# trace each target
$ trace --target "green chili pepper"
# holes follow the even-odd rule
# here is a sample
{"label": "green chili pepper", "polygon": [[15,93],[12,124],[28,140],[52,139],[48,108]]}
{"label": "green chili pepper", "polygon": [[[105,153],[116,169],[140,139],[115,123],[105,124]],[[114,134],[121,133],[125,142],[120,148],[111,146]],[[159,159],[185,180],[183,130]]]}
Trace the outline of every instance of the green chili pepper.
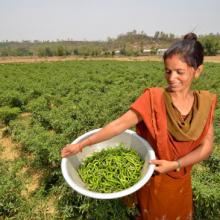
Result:
{"label": "green chili pepper", "polygon": [[111,147],[95,153],[83,161],[78,170],[78,172],[81,178],[86,185],[88,189],[93,191],[105,193],[110,193],[120,191],[127,188],[132,186],[139,180],[141,176],[141,172],[144,162],[135,150],[130,148],[126,148],[124,144],[121,144],[117,147]]}

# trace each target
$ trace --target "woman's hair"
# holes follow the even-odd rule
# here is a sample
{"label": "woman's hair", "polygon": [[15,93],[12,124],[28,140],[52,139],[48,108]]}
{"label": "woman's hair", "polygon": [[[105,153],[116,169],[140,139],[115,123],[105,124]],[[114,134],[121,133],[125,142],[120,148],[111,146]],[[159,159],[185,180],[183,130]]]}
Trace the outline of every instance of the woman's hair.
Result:
{"label": "woman's hair", "polygon": [[180,56],[183,60],[185,62],[190,66],[194,67],[196,70],[203,62],[204,54],[204,50],[202,45],[197,39],[197,38],[196,34],[192,33],[189,33],[185,35],[182,40],[180,40],[172,44],[169,49],[167,49],[163,56],[164,61],[168,58],[172,57],[174,55],[180,55]]}

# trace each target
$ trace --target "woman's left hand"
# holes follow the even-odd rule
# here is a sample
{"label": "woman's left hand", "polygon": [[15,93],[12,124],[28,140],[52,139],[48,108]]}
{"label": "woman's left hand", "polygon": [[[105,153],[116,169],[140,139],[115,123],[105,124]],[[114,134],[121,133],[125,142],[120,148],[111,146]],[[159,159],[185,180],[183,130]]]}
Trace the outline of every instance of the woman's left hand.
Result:
{"label": "woman's left hand", "polygon": [[175,170],[178,166],[178,162],[176,161],[159,160],[150,160],[149,162],[150,164],[154,164],[155,166],[155,171],[159,173],[167,173],[167,172]]}

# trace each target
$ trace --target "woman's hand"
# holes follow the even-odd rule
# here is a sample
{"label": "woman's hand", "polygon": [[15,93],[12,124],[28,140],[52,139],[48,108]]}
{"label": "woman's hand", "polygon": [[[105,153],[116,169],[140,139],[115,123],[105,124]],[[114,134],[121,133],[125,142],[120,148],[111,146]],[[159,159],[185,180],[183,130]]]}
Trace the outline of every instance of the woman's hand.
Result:
{"label": "woman's hand", "polygon": [[176,161],[159,160],[158,160],[152,160],[148,163],[156,165],[155,170],[156,172],[161,173],[167,173],[167,172],[175,170],[178,166],[178,162]]}
{"label": "woman's hand", "polygon": [[66,157],[77,153],[82,150],[83,147],[90,146],[97,143],[107,140],[121,133],[127,129],[135,125],[140,121],[142,120],[141,116],[136,112],[132,110],[128,110],[127,112],[122,115],[122,116],[106,125],[106,126],[99,131],[88,138],[80,142],[80,144],[67,144],[61,151],[61,157]]}
{"label": "woman's hand", "polygon": [[61,151],[61,157],[65,157],[70,156],[76,154],[81,151],[82,151],[82,147],[81,145],[77,143],[78,144],[67,144]]}

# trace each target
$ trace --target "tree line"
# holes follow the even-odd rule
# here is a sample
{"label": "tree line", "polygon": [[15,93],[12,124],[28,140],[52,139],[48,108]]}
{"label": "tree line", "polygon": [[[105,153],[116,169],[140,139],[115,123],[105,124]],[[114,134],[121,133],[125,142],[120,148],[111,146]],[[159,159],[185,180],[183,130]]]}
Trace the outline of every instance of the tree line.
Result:
{"label": "tree line", "polygon": [[[0,42],[0,56],[4,57],[11,56],[37,56],[41,57],[62,56],[68,56],[72,55],[81,56],[113,56],[117,55],[132,56],[151,55],[155,55],[158,49],[162,48],[166,48],[173,42],[181,38],[171,33],[165,33],[161,31],[156,31],[154,36],[149,36],[142,31],[138,32],[134,30],[124,34],[120,34],[116,39],[108,37],[106,41],[71,41],[73,40],[66,41],[62,40],[52,41],[35,41],[9,42],[11,41]],[[205,35],[200,35],[199,38],[203,45],[205,50],[205,55],[215,55],[220,54],[220,33],[215,34],[211,34]]]}

